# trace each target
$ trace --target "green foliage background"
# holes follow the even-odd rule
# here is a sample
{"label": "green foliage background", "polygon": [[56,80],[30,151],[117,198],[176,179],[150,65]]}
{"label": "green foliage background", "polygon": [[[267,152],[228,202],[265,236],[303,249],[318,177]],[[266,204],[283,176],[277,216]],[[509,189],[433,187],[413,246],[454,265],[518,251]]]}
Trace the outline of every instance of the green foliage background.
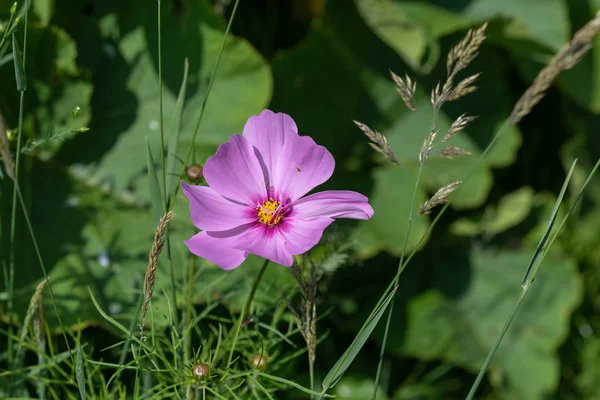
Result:
{"label": "green foliage background", "polygon": [[[402,250],[414,177],[375,154],[351,120],[359,120],[385,134],[398,159],[411,171],[418,169],[418,153],[430,123],[429,90],[445,76],[445,54],[471,28],[489,20],[488,39],[468,72],[482,72],[476,92],[444,108],[436,123],[443,133],[462,112],[479,116],[452,144],[472,152],[472,157],[452,159],[433,158],[426,165],[417,199],[422,202],[442,185],[464,177],[539,70],[600,7],[596,0],[462,0],[458,1],[348,0],[241,1],[194,147],[196,162],[203,163],[231,134],[240,133],[246,118],[266,108],[291,114],[302,132],[329,148],[336,160],[335,176],[322,188],[356,190],[368,195],[376,213],[370,222],[340,223],[329,229],[325,244],[332,246],[353,240],[352,257],[321,285],[319,310],[331,312],[320,322],[319,331],[330,333],[318,347],[317,370],[323,376],[349,344],[393,274]],[[154,154],[160,154],[156,3],[148,0],[32,0],[28,38],[24,131],[31,149],[24,160],[22,187],[54,289],[63,325],[88,328],[82,333],[93,342],[110,344],[104,333],[112,330],[90,301],[88,286],[111,316],[126,324],[134,317],[156,223],[150,205],[145,146],[146,137]],[[517,127],[511,127],[453,199],[451,210],[426,240],[401,279],[387,351],[390,355],[381,399],[446,399],[464,396],[520,291],[519,285],[568,168],[575,157],[580,159],[570,191],[575,194],[600,154],[600,46],[595,46],[577,67],[563,74],[542,103]],[[547,262],[491,365],[483,398],[514,399],[591,399],[600,396],[599,282],[600,244],[600,180],[596,177]],[[166,132],[172,131],[175,106],[186,57],[190,66],[179,156],[187,152],[232,6],[225,1],[163,0],[163,69]],[[236,271],[225,272],[203,262],[194,280],[193,300],[201,308],[207,298],[217,298],[232,310],[239,310],[261,261],[252,257]],[[22,321],[32,292],[42,276],[23,220],[17,226],[16,315]],[[335,391],[341,399],[366,399],[370,394],[382,333],[378,330]],[[177,200],[171,233],[177,282],[185,282],[189,257],[181,241],[194,234],[183,195]],[[0,108],[9,129],[16,129],[19,104],[11,62],[0,66]],[[259,290],[257,305],[267,310],[294,281],[285,267],[272,266]],[[388,70],[417,79],[417,112],[408,111],[396,91]],[[2,254],[9,254],[8,237],[12,184],[6,177],[0,182],[2,209]],[[408,247],[413,250],[431,222],[429,215],[414,220]],[[159,290],[152,302],[156,324],[166,325],[167,298]],[[294,381],[306,381],[305,364],[300,364],[285,377]],[[48,295],[46,320],[53,331],[59,328]],[[167,268],[158,268],[157,287],[168,288]],[[0,13],[7,13],[13,1],[0,0]],[[180,305],[185,301],[183,288],[177,294]],[[75,132],[84,125],[90,132]]]}

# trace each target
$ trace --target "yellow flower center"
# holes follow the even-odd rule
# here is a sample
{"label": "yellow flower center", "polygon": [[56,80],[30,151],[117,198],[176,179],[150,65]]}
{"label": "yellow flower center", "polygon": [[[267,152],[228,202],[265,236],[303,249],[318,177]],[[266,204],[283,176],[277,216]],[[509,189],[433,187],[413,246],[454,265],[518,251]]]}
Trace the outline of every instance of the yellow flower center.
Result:
{"label": "yellow flower center", "polygon": [[258,206],[256,208],[258,220],[261,224],[271,226],[275,226],[280,223],[283,219],[283,215],[280,214],[280,202],[275,201],[270,197],[268,201],[264,201]]}

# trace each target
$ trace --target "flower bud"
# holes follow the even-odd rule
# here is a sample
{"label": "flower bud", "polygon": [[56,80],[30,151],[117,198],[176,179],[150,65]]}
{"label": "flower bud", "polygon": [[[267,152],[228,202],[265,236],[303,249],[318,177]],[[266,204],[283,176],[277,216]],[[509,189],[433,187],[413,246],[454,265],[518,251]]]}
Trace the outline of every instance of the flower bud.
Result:
{"label": "flower bud", "polygon": [[250,362],[250,366],[253,368],[261,369],[262,370],[267,366],[268,360],[267,356],[263,354],[256,354],[252,359]]}
{"label": "flower bud", "polygon": [[10,9],[11,16],[12,14],[13,16],[16,12],[17,6],[17,2],[14,2]]}
{"label": "flower bud", "polygon": [[198,363],[192,366],[192,373],[195,379],[199,380],[203,380],[208,378],[210,374],[210,370],[209,366],[205,363]]}
{"label": "flower bud", "polygon": [[191,166],[187,167],[186,171],[186,175],[189,180],[193,182],[197,182],[201,180],[203,177],[203,168],[201,165],[197,164],[192,164]]}

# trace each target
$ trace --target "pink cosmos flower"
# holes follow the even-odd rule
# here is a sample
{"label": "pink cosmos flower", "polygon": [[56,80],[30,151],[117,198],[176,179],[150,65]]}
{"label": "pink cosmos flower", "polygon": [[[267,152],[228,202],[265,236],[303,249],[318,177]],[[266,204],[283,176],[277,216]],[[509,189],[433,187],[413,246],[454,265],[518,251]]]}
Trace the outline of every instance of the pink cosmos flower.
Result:
{"label": "pink cosmos flower", "polygon": [[181,182],[183,191],[190,201],[190,212],[193,223],[202,231],[185,242],[192,253],[208,260],[226,270],[235,269],[252,253],[285,266],[291,266],[293,262],[292,255],[303,254],[318,243],[325,228],[337,218],[369,219],[374,212],[366,197],[353,191],[326,191],[305,196],[310,191],[330,178],[333,172],[335,163],[333,156],[325,147],[318,145],[309,136],[299,136],[297,127],[293,119],[287,114],[264,110],[257,116],[250,117],[243,130],[243,136],[233,135],[227,143],[220,145],[215,155],[205,162],[203,173],[208,186],[195,186]]}

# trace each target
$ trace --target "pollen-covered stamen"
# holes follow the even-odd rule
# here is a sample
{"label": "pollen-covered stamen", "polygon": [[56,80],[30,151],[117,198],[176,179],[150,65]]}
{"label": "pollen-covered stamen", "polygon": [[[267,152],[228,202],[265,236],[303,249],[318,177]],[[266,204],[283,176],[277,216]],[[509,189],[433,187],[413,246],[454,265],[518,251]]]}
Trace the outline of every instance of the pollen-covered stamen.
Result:
{"label": "pollen-covered stamen", "polygon": [[270,197],[268,201],[264,201],[257,206],[256,208],[258,220],[261,224],[271,226],[275,226],[280,223],[283,219],[281,202],[276,201]]}

